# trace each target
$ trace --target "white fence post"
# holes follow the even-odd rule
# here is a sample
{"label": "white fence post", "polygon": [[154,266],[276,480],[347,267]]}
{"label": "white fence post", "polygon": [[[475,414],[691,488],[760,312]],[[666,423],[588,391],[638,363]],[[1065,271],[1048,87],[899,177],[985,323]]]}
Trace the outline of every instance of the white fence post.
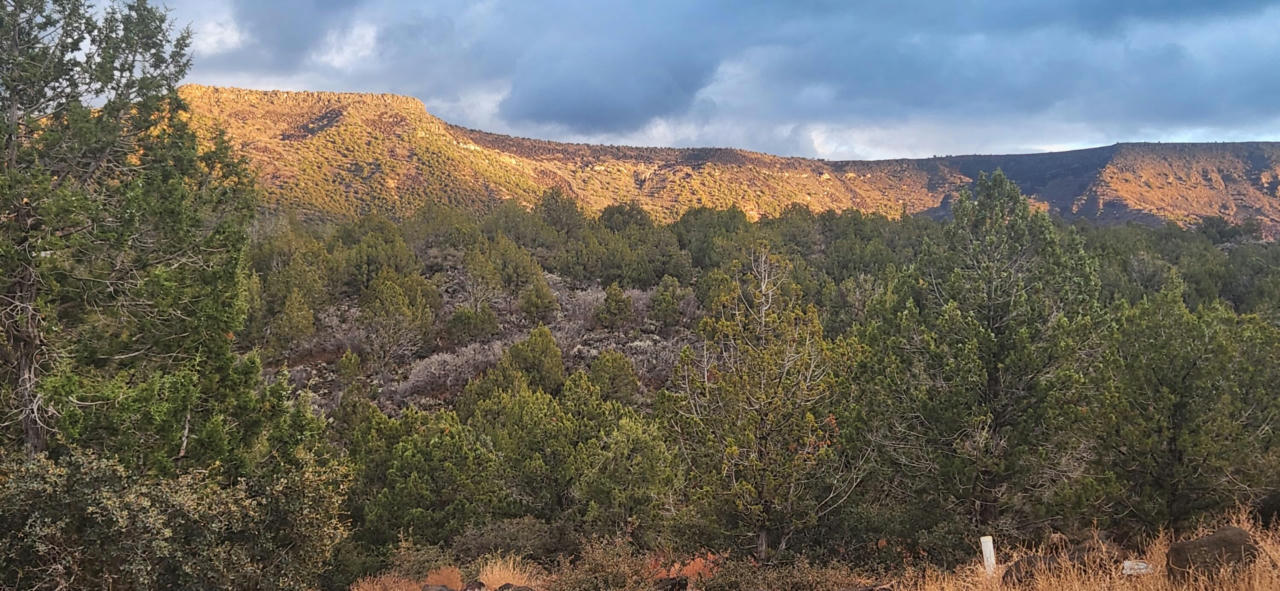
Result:
{"label": "white fence post", "polygon": [[992,536],[981,536],[980,541],[984,566],[987,576],[991,577],[995,575],[996,565],[996,558]]}

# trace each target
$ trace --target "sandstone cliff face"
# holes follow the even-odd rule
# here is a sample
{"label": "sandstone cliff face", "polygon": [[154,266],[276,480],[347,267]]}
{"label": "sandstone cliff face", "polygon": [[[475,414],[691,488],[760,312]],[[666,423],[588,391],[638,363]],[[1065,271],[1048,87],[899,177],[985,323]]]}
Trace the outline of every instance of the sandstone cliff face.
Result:
{"label": "sandstone cliff face", "polygon": [[569,144],[510,137],[452,126],[428,114],[420,100],[395,95],[262,91],[186,85],[182,90],[198,126],[220,125],[260,170],[268,203],[335,215],[351,215],[375,210],[404,216],[429,199],[479,207],[502,198],[531,203],[547,188],[560,187],[591,211],[619,202],[636,201],[661,219],[672,219],[691,207],[736,205],[752,216],[776,214],[794,202],[819,210],[854,208],[889,215],[946,210],[946,203],[984,171],[1003,169],[1028,195],[1059,216],[1113,222],[1136,221],[1190,223],[1209,215],[1240,222],[1256,218],[1272,236],[1280,229],[1280,143],[1166,144],[1128,144],[1056,153],[841,162],[780,157],[734,149],[672,149]]}

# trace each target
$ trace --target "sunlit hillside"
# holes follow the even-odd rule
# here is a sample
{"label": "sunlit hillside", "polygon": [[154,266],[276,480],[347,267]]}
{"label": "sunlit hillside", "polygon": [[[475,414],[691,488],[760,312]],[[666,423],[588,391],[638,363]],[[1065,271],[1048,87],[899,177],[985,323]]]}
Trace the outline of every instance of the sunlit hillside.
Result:
{"label": "sunlit hillside", "polygon": [[406,216],[427,200],[480,206],[498,199],[515,199],[528,204],[549,187],[560,187],[591,212],[615,203],[637,202],[660,220],[671,220],[690,207],[739,207],[751,217],[776,214],[796,202],[817,210],[855,209],[892,216],[937,210],[984,171],[1003,169],[1029,196],[1059,215],[1107,221],[1188,222],[1215,215],[1237,223],[1256,218],[1264,227],[1280,228],[1280,143],[1183,144],[1126,144],[1068,152],[995,156],[956,156],[878,161],[829,161],[781,157],[734,149],[669,149],[569,144],[504,136],[450,125],[430,115],[419,100],[394,95],[264,91],[190,85],[181,89],[199,122],[220,124],[259,168],[271,203],[342,215],[374,211]]}

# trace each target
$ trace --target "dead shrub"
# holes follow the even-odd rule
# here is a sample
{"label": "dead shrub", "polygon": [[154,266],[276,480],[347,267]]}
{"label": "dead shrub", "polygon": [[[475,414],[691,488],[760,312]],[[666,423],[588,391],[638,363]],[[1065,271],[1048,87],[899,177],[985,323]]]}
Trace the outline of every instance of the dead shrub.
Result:
{"label": "dead shrub", "polygon": [[464,562],[470,562],[487,555],[507,555],[540,561],[572,549],[563,539],[567,536],[556,528],[531,516],[499,520],[479,526],[469,527],[454,540],[453,552]]}
{"label": "dead shrub", "polygon": [[392,554],[390,564],[390,573],[397,576],[414,579],[421,579],[442,568],[453,565],[453,558],[447,551],[439,546],[429,545],[418,545],[406,538],[401,538],[397,547]]}
{"label": "dead shrub", "polygon": [[660,575],[625,539],[596,539],[586,542],[579,556],[575,561],[562,560],[556,576],[548,588],[552,591],[646,591],[652,588],[654,580]]}

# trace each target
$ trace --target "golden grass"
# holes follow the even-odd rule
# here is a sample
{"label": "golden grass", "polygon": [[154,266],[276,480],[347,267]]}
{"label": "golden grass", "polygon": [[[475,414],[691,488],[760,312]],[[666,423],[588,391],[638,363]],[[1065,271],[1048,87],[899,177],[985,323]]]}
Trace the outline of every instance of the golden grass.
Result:
{"label": "golden grass", "polygon": [[352,585],[349,591],[420,591],[425,583],[415,580],[393,575],[380,575],[378,576],[362,578]]}
{"label": "golden grass", "polygon": [[425,579],[419,579],[392,574],[386,574],[362,578],[352,585],[349,591],[420,591],[424,586],[437,585],[443,586],[456,590],[461,590],[464,585],[461,572],[458,568],[450,566],[441,568],[431,572]]}
{"label": "golden grass", "polygon": [[484,583],[488,589],[495,589],[504,584],[509,583],[515,586],[527,586],[537,589],[542,588],[545,576],[540,568],[524,561],[517,557],[509,556],[494,556],[481,559],[476,570],[476,579]]}
{"label": "golden grass", "polygon": [[[1133,559],[1145,561],[1153,567],[1153,574],[1138,576],[1124,576],[1119,562],[1094,561],[1082,567],[1042,573],[1034,581],[1017,588],[1028,591],[1262,591],[1280,590],[1280,564],[1272,557],[1280,557],[1280,532],[1261,530],[1244,517],[1233,520],[1231,524],[1249,530],[1263,551],[1253,566],[1236,573],[1224,573],[1213,582],[1201,580],[1191,583],[1174,583],[1166,577],[1165,555],[1172,540],[1167,536],[1161,536]],[[977,562],[950,574],[932,571],[905,576],[894,588],[898,591],[973,591],[1008,588],[1000,583],[1003,565],[995,577],[987,577]],[[1188,539],[1211,533],[1212,528],[1206,528],[1195,535],[1179,538]]]}
{"label": "golden grass", "polygon": [[464,584],[461,571],[457,567],[451,566],[447,566],[435,570],[430,573],[423,582],[424,585],[436,585],[448,587],[452,589],[459,590],[463,588]]}
{"label": "golden grass", "polygon": [[[933,569],[917,570],[873,579],[841,565],[814,566],[801,563],[784,567],[762,568],[740,563],[721,564],[719,557],[707,555],[674,564],[651,557],[641,566],[656,578],[663,576],[689,576],[692,591],[739,588],[748,583],[763,591],[803,588],[812,591],[837,591],[860,588],[873,583],[892,583],[894,591],[988,591],[1014,588],[1027,591],[1280,591],[1280,531],[1260,529],[1243,515],[1229,522],[1250,532],[1263,551],[1254,565],[1235,573],[1224,573],[1214,581],[1174,583],[1165,575],[1165,555],[1172,540],[1168,535],[1160,536],[1143,551],[1129,558],[1147,562],[1154,569],[1151,574],[1136,576],[1122,575],[1120,560],[1094,557],[1083,566],[1041,573],[1033,581],[1018,587],[1005,586],[1000,582],[1004,568],[1026,552],[1001,553],[1002,564],[993,577],[988,577],[977,560],[967,566],[948,572]],[[495,589],[506,583],[538,589],[561,588],[554,574],[547,574],[539,567],[513,556],[492,556],[480,560],[475,566],[475,578],[485,583],[488,589]],[[424,581],[389,575],[365,578],[353,585],[350,591],[418,591],[426,584],[444,585],[456,590],[462,586],[461,572],[450,567],[436,570]],[[1209,534],[1214,528],[1206,528],[1181,540]]]}

